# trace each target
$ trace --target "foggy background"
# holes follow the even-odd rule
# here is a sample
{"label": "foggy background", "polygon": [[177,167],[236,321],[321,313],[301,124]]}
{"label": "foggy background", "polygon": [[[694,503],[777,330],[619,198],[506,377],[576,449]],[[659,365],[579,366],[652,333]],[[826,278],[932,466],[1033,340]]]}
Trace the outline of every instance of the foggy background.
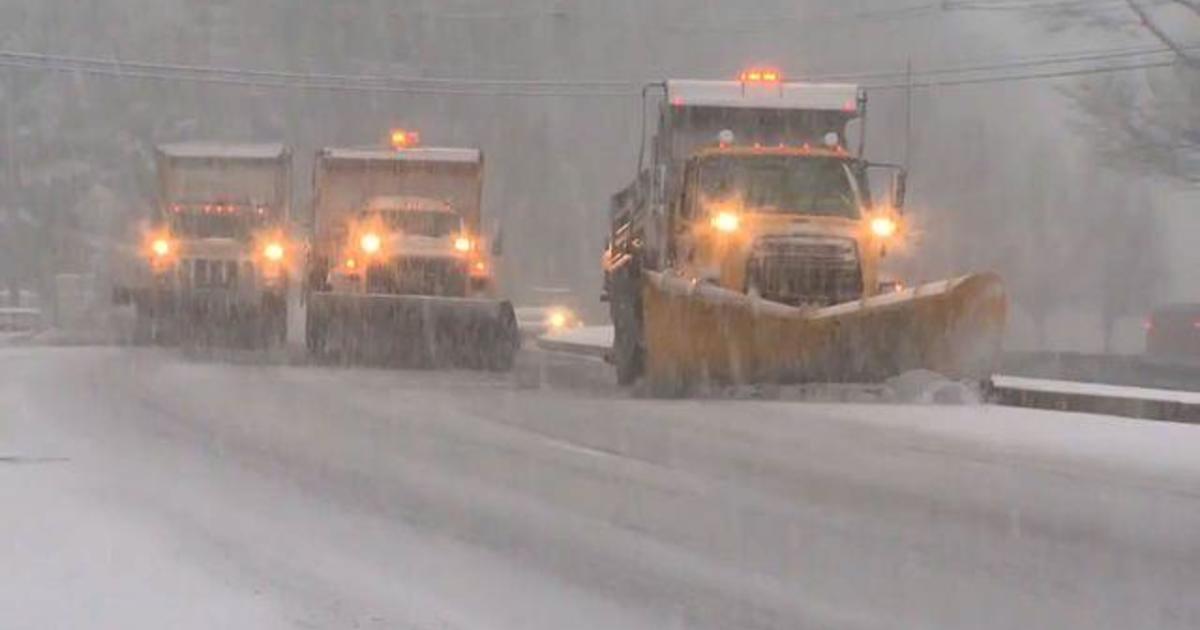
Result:
{"label": "foggy background", "polygon": [[[1015,299],[1011,346],[1139,352],[1142,316],[1157,302],[1200,300],[1195,147],[1200,140],[1195,67],[1170,56],[1013,66],[1015,62],[1066,53],[1162,48],[1123,1],[981,0],[972,2],[635,0],[366,0],[335,2],[324,0],[1,0],[0,9],[0,276],[7,288],[48,292],[57,273],[95,273],[103,281],[115,258],[133,245],[131,227],[149,215],[154,190],[152,147],[157,143],[197,139],[286,142],[295,149],[297,214],[306,219],[312,155],[319,147],[380,144],[394,126],[420,130],[425,145],[481,146],[488,159],[485,214],[504,225],[503,287],[520,303],[535,286],[571,287],[601,320],[599,260],[607,230],[607,199],[635,175],[641,120],[640,85],[665,78],[733,78],[746,66],[766,63],[795,79],[864,74],[871,91],[868,157],[910,163],[913,242],[893,262],[909,284],[982,269],[1003,274]],[[1200,16],[1180,2],[1152,8],[1170,37],[1194,47]],[[1091,74],[1077,71],[1146,60],[1167,62],[1147,71]],[[931,70],[994,65],[991,70],[945,75]]]}

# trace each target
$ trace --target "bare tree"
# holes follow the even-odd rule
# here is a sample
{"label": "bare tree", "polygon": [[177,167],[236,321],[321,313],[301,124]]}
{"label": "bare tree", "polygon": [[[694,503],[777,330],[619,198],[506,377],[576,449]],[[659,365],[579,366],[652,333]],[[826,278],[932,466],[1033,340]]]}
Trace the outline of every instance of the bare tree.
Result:
{"label": "bare tree", "polygon": [[[1107,31],[1138,31],[1148,34],[1175,55],[1176,63],[1170,67],[1089,80],[1067,91],[1074,103],[1085,116],[1086,124],[1094,134],[1098,152],[1112,164],[1133,171],[1190,183],[1200,183],[1200,60],[1193,45],[1178,41],[1162,25],[1167,21],[1138,0],[1126,0],[1127,15],[1113,14],[1109,6],[1090,7],[1078,2],[1050,14],[1049,26],[1055,30],[1072,26]],[[1166,5],[1184,8],[1200,25],[1200,3],[1195,0],[1173,0]]]}

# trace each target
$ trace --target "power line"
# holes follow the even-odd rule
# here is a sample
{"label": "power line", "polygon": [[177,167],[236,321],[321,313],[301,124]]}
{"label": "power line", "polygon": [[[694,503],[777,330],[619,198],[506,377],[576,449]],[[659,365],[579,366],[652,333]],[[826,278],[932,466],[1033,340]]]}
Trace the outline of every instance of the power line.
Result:
{"label": "power line", "polygon": [[[994,63],[944,68],[935,68],[914,72],[919,76],[934,76],[956,74],[964,74],[1052,65],[1071,65],[1085,62],[1110,61],[1167,55],[1174,54],[1170,49],[1158,47],[1133,48],[1083,51],[1067,53],[1058,53],[1035,57],[1018,58]],[[804,80],[817,81],[858,81],[876,79],[898,78],[907,76],[907,71],[890,71],[886,72],[826,74],[804,76]],[[1200,46],[1191,46],[1188,50],[1200,50]]]}
{"label": "power line", "polygon": [[1198,15],[1200,15],[1200,1],[1196,0],[1172,0],[1177,4],[1181,5],[1189,9]]}
{"label": "power line", "polygon": [[242,69],[191,66],[83,58],[20,52],[0,51],[0,66],[26,69],[85,74],[118,79],[139,79],[204,83],[263,88],[388,93],[497,96],[630,96],[638,93],[641,84],[622,82],[579,81],[573,82],[473,79],[359,76],[320,74],[308,74]]}
{"label": "power line", "polygon": [[[538,80],[430,77],[398,77],[304,73],[236,68],[199,66],[65,56],[0,50],[0,67],[85,74],[107,78],[206,83],[275,89],[439,95],[544,97],[630,97],[638,95],[644,82],[601,80]],[[1128,48],[1063,53],[969,66],[925,70],[912,73],[914,87],[965,85],[1089,75],[1170,66],[1174,61],[1160,59],[1175,52],[1167,48]],[[806,80],[860,80],[876,90],[907,86],[908,72],[873,73],[807,76]],[[1086,67],[1020,73],[1015,71],[1050,66],[1077,66],[1082,64]],[[905,78],[904,84],[889,80]],[[1184,50],[1200,49],[1198,45]],[[1118,61],[1131,62],[1113,65]]]}
{"label": "power line", "polygon": [[949,4],[954,10],[973,11],[1057,11],[1075,9],[1098,10],[1111,10],[1124,9],[1124,0],[997,0],[993,1],[981,0],[960,0]]}
{"label": "power line", "polygon": [[1181,59],[1191,67],[1200,69],[1200,58],[1192,57],[1185,48],[1179,44],[1159,26],[1146,9],[1135,0],[1124,0],[1129,9],[1135,13],[1143,25],[1148,30],[1159,40],[1171,49]]}
{"label": "power line", "polygon": [[[1112,66],[1108,66],[1061,71],[956,79],[936,80],[912,83],[912,88],[923,88],[960,86],[1066,78],[1171,67],[1175,65],[1176,61],[1171,60]],[[890,84],[865,85],[868,89],[883,90],[906,89],[909,85],[901,82]]]}

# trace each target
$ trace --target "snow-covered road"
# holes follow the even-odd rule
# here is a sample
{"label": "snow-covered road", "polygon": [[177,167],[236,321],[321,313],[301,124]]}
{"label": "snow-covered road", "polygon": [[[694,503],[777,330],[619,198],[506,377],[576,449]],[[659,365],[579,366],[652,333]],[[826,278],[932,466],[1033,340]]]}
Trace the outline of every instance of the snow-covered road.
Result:
{"label": "snow-covered road", "polygon": [[0,591],[0,627],[7,628],[947,628],[1197,628],[1200,619],[1200,427],[987,407],[920,407],[729,401],[650,401],[624,398],[604,389],[530,388],[543,376],[563,378],[570,366],[529,364],[514,376],[270,367],[191,362],[157,351],[21,348],[0,351],[0,533],[7,579]]}

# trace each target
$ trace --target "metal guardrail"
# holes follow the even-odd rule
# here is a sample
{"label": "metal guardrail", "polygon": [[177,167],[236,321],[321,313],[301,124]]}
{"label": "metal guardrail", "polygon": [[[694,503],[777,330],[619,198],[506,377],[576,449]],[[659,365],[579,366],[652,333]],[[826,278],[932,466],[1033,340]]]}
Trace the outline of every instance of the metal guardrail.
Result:
{"label": "metal guardrail", "polygon": [[[1099,355],[1042,352],[1038,353],[1013,353],[1004,357],[1005,374],[994,376],[984,383],[985,397],[992,404],[1057,411],[1086,413],[1151,420],[1200,424],[1200,365],[1157,362],[1138,356]],[[543,350],[602,358],[609,352],[609,348],[552,337],[537,338],[537,346]]]}
{"label": "metal guardrail", "polygon": [[986,384],[986,397],[990,402],[1008,406],[1098,414],[1141,419],[1200,424],[1200,392],[1195,392],[1064,381],[1001,375],[995,375]]}
{"label": "metal guardrail", "polygon": [[1138,355],[1117,355],[1053,352],[1024,352],[1006,354],[997,373],[1030,378],[1183,391],[1200,391],[1200,362],[1170,361]]}
{"label": "metal guardrail", "polygon": [[17,334],[31,334],[40,330],[43,326],[42,314],[40,310],[27,308],[0,308],[0,333]]}

